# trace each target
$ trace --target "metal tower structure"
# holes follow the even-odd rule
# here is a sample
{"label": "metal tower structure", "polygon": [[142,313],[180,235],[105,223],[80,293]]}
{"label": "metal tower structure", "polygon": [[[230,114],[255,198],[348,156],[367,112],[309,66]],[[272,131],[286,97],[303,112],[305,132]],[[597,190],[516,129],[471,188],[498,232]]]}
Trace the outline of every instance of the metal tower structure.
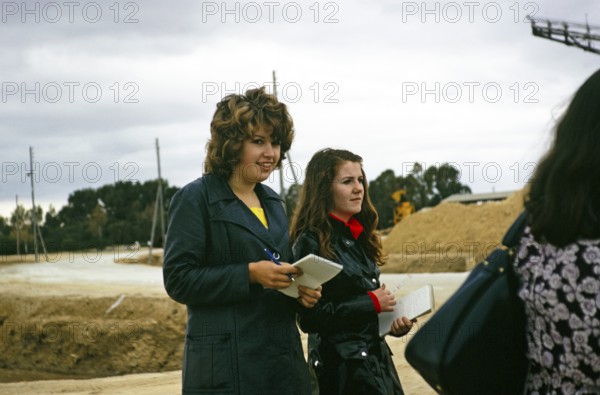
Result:
{"label": "metal tower structure", "polygon": [[600,27],[588,25],[586,16],[586,23],[582,24],[548,19],[540,19],[528,18],[531,22],[532,34],[537,37],[540,37],[554,41],[563,43],[569,46],[575,46],[589,52],[600,54]]}

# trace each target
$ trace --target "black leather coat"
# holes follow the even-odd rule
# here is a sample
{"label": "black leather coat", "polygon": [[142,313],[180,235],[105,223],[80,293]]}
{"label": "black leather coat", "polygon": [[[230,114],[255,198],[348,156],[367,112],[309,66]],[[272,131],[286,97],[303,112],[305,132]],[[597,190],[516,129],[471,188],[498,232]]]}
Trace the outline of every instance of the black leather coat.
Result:
{"label": "black leather coat", "polygon": [[290,262],[292,258],[289,243],[287,219],[279,196],[268,187],[258,184],[255,189],[267,217],[269,229],[265,228],[254,214],[232,192],[225,179],[214,175],[206,175],[177,191],[171,202],[163,272],[165,287],[171,298],[188,306],[188,317],[183,362],[183,394],[310,394],[310,381],[308,367],[305,361],[295,317],[300,306],[297,301],[271,289],[265,289],[259,284],[249,284],[248,262],[267,259],[264,247],[280,255],[282,261]]}
{"label": "black leather coat", "polygon": [[[332,244],[337,257],[336,261],[344,266],[342,272],[323,285],[322,297],[314,308],[301,315],[299,321],[302,330],[309,333],[309,363],[317,377],[321,395],[336,394],[403,394],[399,379],[391,358],[391,353],[384,339],[379,337],[378,318],[373,302],[367,292],[375,290],[380,287],[378,266],[365,254],[362,244],[364,235],[355,240],[346,226],[337,220],[330,219],[334,229]],[[298,239],[293,247],[294,255],[296,260],[310,253],[319,254],[318,241],[313,233],[303,233]]]}

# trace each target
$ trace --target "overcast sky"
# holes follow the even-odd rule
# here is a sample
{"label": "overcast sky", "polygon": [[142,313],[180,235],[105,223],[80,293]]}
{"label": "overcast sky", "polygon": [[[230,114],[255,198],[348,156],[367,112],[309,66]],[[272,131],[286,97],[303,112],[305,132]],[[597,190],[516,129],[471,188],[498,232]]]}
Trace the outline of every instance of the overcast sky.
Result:
{"label": "overcast sky", "polygon": [[[31,206],[29,147],[33,146],[36,175],[36,201],[46,212],[50,203],[60,210],[73,190],[96,187],[119,180],[149,180],[157,177],[155,139],[159,138],[163,176],[172,185],[182,186],[201,175],[209,124],[217,102],[226,94],[265,84],[272,91],[272,71],[276,69],[279,98],[288,104],[297,130],[290,156],[299,175],[316,149],[327,147],[347,148],[361,155],[370,181],[387,169],[406,175],[416,161],[428,166],[450,161],[461,170],[462,181],[476,192],[513,190],[523,186],[550,141],[551,128],[577,87],[600,66],[600,56],[533,36],[526,16],[584,23],[587,14],[590,25],[600,25],[600,5],[597,0],[516,2],[348,1],[199,2],[190,1],[86,2],[2,2],[0,36],[2,93],[0,108],[1,164],[0,215],[9,217],[18,194],[20,203]],[[278,191],[278,175],[273,175],[271,185]],[[286,164],[286,181],[292,181],[292,173]]]}

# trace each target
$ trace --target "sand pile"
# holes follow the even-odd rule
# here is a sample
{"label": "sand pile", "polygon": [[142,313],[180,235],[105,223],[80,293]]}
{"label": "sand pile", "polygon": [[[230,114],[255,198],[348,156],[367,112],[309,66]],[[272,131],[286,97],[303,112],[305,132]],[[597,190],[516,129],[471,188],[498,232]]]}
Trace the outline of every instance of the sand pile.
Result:
{"label": "sand pile", "polygon": [[186,316],[185,306],[176,303],[166,297],[156,297],[145,295],[122,294],[116,297],[85,297],[77,295],[43,296],[0,292],[0,325],[2,336],[0,343],[0,382],[43,379],[101,377],[133,373],[170,371],[180,369]]}
{"label": "sand pile", "polygon": [[410,216],[395,226],[383,242],[384,251],[389,254],[388,263],[382,267],[382,272],[455,272],[469,270],[491,252],[500,242],[507,229],[523,209],[524,190],[519,190],[501,202],[486,202],[477,204],[443,203],[429,210],[422,210]]}

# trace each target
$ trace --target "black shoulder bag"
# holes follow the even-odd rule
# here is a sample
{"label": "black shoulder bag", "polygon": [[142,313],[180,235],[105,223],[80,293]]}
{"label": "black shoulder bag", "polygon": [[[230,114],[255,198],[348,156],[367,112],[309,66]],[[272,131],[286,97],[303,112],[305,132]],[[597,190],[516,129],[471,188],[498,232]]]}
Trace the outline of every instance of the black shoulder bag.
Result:
{"label": "black shoulder bag", "polygon": [[484,261],[475,266],[463,284],[417,332],[407,345],[405,355],[407,360],[438,393],[452,395],[505,395],[522,394],[527,373],[524,306],[517,294],[518,282],[512,267],[516,248],[526,223],[526,216],[524,211],[509,229],[503,239],[503,247],[496,248]]}

